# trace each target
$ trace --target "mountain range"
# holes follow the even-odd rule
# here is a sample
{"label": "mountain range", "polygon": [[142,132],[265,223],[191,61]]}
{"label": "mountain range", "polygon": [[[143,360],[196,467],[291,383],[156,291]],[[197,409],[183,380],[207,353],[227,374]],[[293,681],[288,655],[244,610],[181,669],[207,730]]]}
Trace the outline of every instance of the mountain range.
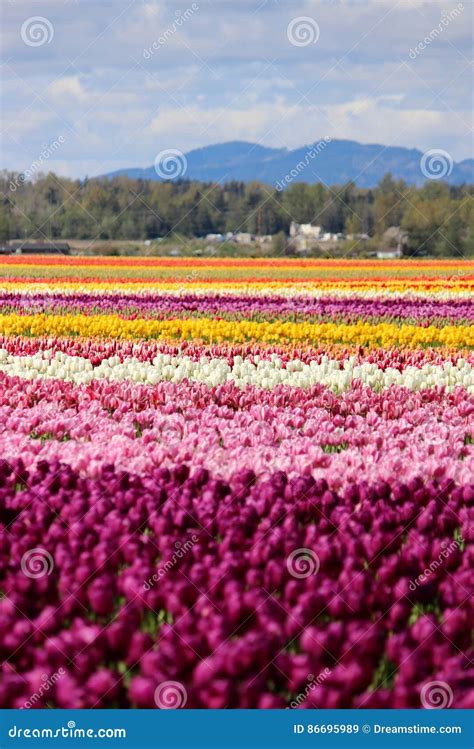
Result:
{"label": "mountain range", "polygon": [[[375,187],[388,171],[396,179],[402,179],[413,185],[421,185],[430,177],[442,174],[444,180],[454,185],[474,182],[474,158],[454,163],[444,150],[435,149],[427,155],[418,149],[372,144],[363,144],[349,140],[331,140],[327,138],[311,145],[291,150],[265,147],[257,144],[241,141],[232,141],[191,150],[183,156],[179,151],[174,161],[171,154],[169,177],[191,179],[206,182],[224,183],[233,180],[248,182],[259,181],[282,189],[293,182],[322,183],[329,185],[342,184],[352,181],[361,187]],[[108,174],[104,177],[125,176],[136,179],[162,181],[167,178],[160,169],[151,166],[147,168],[126,168]]]}

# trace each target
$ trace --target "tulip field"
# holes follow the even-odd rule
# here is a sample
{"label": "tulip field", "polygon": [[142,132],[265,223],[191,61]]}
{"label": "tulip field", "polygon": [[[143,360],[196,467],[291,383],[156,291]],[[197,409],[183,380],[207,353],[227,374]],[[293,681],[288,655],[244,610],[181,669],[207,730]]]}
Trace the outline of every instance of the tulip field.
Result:
{"label": "tulip field", "polygon": [[0,258],[0,708],[474,708],[473,586],[474,536],[474,262],[453,260],[338,260],[17,256]]}

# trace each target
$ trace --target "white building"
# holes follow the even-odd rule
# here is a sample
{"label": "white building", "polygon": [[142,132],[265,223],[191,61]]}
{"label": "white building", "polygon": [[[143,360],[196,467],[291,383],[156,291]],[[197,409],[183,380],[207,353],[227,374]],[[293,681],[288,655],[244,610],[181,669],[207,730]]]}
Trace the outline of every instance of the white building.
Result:
{"label": "white building", "polygon": [[382,237],[381,248],[377,255],[381,259],[394,259],[403,257],[404,251],[408,250],[409,242],[409,238],[408,233],[399,226],[390,226],[384,233]]}
{"label": "white building", "polygon": [[294,238],[299,237],[303,237],[307,239],[313,239],[318,240],[321,235],[321,226],[314,226],[310,224],[299,224],[293,221],[292,221],[290,225],[290,237]]}
{"label": "white building", "polygon": [[205,240],[211,242],[223,242],[225,238],[223,234],[219,233],[210,233],[205,236]]}
{"label": "white building", "polygon": [[237,243],[238,244],[248,244],[252,243],[253,239],[254,239],[252,234],[244,232],[239,232],[233,235],[233,241]]}
{"label": "white building", "polygon": [[403,255],[401,247],[396,247],[398,248],[392,249],[383,250],[377,252],[377,259],[397,259],[402,257]]}

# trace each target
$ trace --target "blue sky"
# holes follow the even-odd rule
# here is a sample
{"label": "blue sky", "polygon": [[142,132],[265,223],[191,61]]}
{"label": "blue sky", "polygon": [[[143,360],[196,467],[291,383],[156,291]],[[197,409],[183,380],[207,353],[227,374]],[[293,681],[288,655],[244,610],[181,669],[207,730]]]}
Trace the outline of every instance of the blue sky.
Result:
{"label": "blue sky", "polygon": [[443,148],[457,161],[472,156],[472,0],[437,2],[415,0],[178,0],[2,0],[2,139],[1,166],[13,170],[27,169],[43,150],[60,138],[60,146],[49,155],[47,168],[70,177],[92,176],[128,166],[151,166],[158,151],[174,147],[185,152],[196,147],[238,138],[269,146],[294,148],[327,137],[420,148]]}

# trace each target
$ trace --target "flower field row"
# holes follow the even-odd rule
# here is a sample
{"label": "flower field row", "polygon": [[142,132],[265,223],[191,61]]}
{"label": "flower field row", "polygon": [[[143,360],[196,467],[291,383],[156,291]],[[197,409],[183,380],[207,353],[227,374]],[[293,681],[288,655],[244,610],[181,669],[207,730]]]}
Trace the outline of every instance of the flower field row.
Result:
{"label": "flower field row", "polygon": [[11,257],[0,265],[0,707],[47,708],[265,708],[474,707],[471,624],[473,619],[474,503],[474,389],[473,264],[440,261],[384,264],[353,261],[274,261]]}
{"label": "flower field row", "polygon": [[226,340],[240,343],[248,341],[287,342],[309,342],[313,344],[323,341],[369,346],[375,344],[383,347],[402,346],[414,347],[444,345],[457,347],[474,345],[474,326],[446,325],[442,327],[389,323],[376,323],[358,322],[353,324],[339,323],[317,323],[277,321],[265,322],[250,320],[229,321],[215,318],[175,318],[168,320],[127,319],[117,314],[86,315],[82,314],[48,315],[32,315],[12,313],[1,317],[2,333],[8,336],[19,336],[24,335],[52,337],[65,336],[136,339],[181,340],[196,340],[219,343]]}
{"label": "flower field row", "polygon": [[347,358],[343,364],[337,359],[322,357],[320,362],[313,358],[308,364],[296,357],[286,362],[274,354],[265,359],[233,357],[232,365],[225,359],[208,358],[202,355],[197,361],[186,355],[172,356],[165,354],[157,354],[150,363],[131,358],[111,357],[94,366],[88,358],[67,355],[61,352],[41,351],[32,356],[14,356],[4,349],[0,349],[0,371],[27,379],[35,379],[41,377],[68,380],[79,384],[105,378],[116,382],[124,380],[148,384],[166,381],[178,383],[184,381],[201,382],[210,387],[232,383],[241,388],[252,386],[263,388],[275,388],[281,386],[307,388],[320,384],[337,392],[343,392],[357,382],[377,390],[398,385],[410,390],[417,390],[434,387],[444,387],[448,392],[463,386],[470,394],[474,394],[474,367],[460,357],[454,365],[450,360],[437,365],[407,366],[401,371],[393,367],[382,368],[373,363],[366,362],[358,364],[355,357]]}
{"label": "flower field row", "polygon": [[36,293],[31,295],[17,294],[0,294],[0,312],[4,314],[17,310],[25,314],[52,314],[72,312],[92,315],[97,313],[110,314],[119,311],[121,317],[160,319],[179,317],[200,317],[219,316],[229,320],[250,319],[260,320],[267,319],[330,320],[336,318],[342,322],[371,321],[382,319],[387,322],[407,319],[426,324],[433,320],[470,322],[474,321],[474,311],[468,299],[453,299],[448,302],[431,298],[426,299],[414,298],[402,300],[398,297],[381,299],[341,298],[317,298],[300,295],[293,299],[283,296],[256,296],[195,294],[161,295],[145,294],[139,297],[132,294],[67,294],[53,293],[48,295]]}

